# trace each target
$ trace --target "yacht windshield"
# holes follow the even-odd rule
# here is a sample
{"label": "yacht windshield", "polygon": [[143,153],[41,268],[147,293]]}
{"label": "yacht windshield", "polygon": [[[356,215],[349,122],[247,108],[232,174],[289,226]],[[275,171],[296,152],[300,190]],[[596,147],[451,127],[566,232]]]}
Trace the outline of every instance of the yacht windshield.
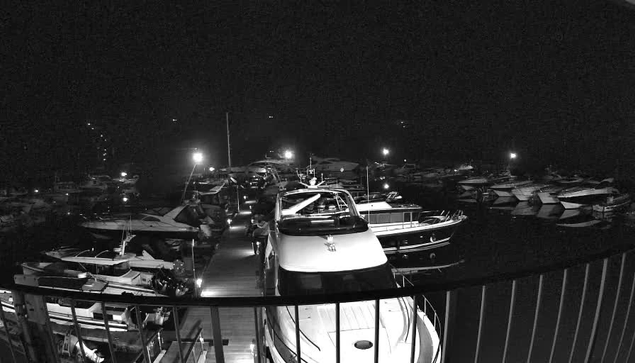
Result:
{"label": "yacht windshield", "polygon": [[344,293],[374,290],[392,289],[397,287],[390,267],[387,263],[375,267],[357,270],[330,272],[303,272],[289,271],[282,268],[279,269],[279,290],[281,295],[300,295],[323,294]]}
{"label": "yacht windshield", "polygon": [[366,222],[357,214],[355,209],[348,206],[355,205],[347,193],[339,191],[308,191],[310,192],[294,193],[281,197],[281,219],[278,226],[281,232],[290,235],[313,235],[350,233],[366,231],[368,227]]}

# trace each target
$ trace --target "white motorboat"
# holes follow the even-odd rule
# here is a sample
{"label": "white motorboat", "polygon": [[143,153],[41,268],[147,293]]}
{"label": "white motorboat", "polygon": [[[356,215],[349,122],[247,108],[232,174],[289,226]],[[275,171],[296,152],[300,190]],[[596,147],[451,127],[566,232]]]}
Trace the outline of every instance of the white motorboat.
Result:
{"label": "white motorboat", "polygon": [[567,209],[574,209],[589,205],[595,204],[596,202],[605,200],[610,195],[616,196],[620,192],[615,188],[607,184],[609,183],[601,183],[595,187],[586,187],[582,186],[574,188],[567,189],[561,192],[557,196],[563,206]]}
{"label": "white motorboat", "polygon": [[[82,328],[91,329],[105,329],[104,318],[108,318],[109,331],[116,332],[138,330],[139,326],[136,322],[134,309],[123,304],[111,303],[105,303],[106,317],[101,303],[89,301],[75,300],[75,311],[78,325]],[[53,276],[15,275],[14,280],[16,284],[20,285],[53,289],[63,291],[69,291],[99,294],[109,294],[114,295],[129,294],[139,296],[161,296],[152,292],[145,293],[137,291],[113,287],[107,283],[88,278],[80,279],[71,277]],[[46,307],[50,321],[57,324],[68,326],[73,326],[73,320],[70,300],[62,298],[46,297]],[[170,315],[170,311],[159,307],[154,308],[148,307],[140,314],[143,318],[142,325],[153,324],[162,325]],[[0,291],[0,299],[3,311],[11,313],[15,313],[12,294],[5,291]]]}
{"label": "white motorboat", "polygon": [[[303,189],[279,194],[277,199],[275,213],[275,231],[270,232],[264,258],[264,284],[266,296],[290,296],[341,293],[354,293],[359,291],[393,289],[398,287],[381,245],[357,210],[351,196],[343,190]],[[379,300],[379,326],[375,326],[375,301],[340,303],[340,354],[342,362],[356,362],[372,360],[372,347],[378,344],[380,361],[395,362],[409,362],[412,350],[416,362],[433,362],[440,357],[439,335],[430,319],[430,309],[426,315],[419,309],[413,314],[413,300],[409,297]],[[265,307],[264,320],[265,332],[264,347],[274,363],[295,361],[297,342],[295,326],[299,324],[301,359],[306,362],[333,362],[336,347],[334,325],[335,304],[301,305],[296,316],[291,306]],[[322,202],[335,207],[319,210],[318,205]],[[379,341],[375,341],[375,329],[379,329]],[[410,332],[417,329],[416,340]]]}
{"label": "white motorboat", "polygon": [[467,218],[462,211],[423,211],[421,206],[413,204],[397,204],[384,201],[372,201],[364,203],[358,203],[356,207],[361,215],[368,221],[371,228],[379,240],[386,254],[406,253],[417,252],[442,247],[448,245],[452,237],[458,228]]}
{"label": "white motorboat", "polygon": [[93,220],[82,223],[81,226],[90,231],[96,238],[105,239],[121,238],[124,231],[128,231],[137,236],[148,235],[160,238],[181,239],[187,240],[207,237],[211,236],[211,231],[207,225],[200,222],[207,217],[201,207],[196,205],[182,205],[175,208],[156,208],[145,211],[136,215],[122,216],[119,218],[114,218]]}

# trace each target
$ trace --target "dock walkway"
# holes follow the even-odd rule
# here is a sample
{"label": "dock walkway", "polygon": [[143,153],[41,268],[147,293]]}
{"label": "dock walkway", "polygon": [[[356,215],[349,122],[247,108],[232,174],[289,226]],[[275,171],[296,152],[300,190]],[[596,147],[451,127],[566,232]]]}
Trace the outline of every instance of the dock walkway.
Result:
{"label": "dock walkway", "polygon": [[[258,258],[254,255],[250,237],[245,236],[246,227],[249,222],[248,216],[239,216],[235,220],[233,225],[223,236],[216,251],[201,275],[197,276],[202,279],[200,294],[204,297],[261,296],[261,290],[258,279]],[[255,320],[253,308],[219,308],[225,361],[229,363],[253,363],[254,359],[251,350],[251,345],[255,338]],[[207,341],[212,341],[212,331],[210,309],[206,307],[190,308],[181,320],[180,334],[182,339],[192,341],[198,330],[202,328],[202,335],[206,342],[207,355],[204,362],[215,362],[214,349]],[[178,347],[175,341],[160,362],[164,363],[179,363]],[[183,343],[183,350],[187,351],[188,343]],[[189,362],[195,361],[190,357]]]}

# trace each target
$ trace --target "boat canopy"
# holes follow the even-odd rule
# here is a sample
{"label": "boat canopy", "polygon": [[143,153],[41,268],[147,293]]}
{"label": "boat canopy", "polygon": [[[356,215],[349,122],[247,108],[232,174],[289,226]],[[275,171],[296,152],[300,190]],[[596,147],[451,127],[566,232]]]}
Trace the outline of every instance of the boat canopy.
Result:
{"label": "boat canopy", "polygon": [[279,206],[279,228],[282,233],[293,235],[314,235],[352,233],[368,230],[367,224],[359,215],[350,194],[343,190],[309,189],[291,191],[281,196]]}

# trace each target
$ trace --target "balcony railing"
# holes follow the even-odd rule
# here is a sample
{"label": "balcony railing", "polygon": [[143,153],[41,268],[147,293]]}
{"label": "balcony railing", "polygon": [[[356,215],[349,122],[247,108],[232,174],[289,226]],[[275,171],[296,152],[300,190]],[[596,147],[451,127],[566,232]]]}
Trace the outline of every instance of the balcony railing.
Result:
{"label": "balcony railing", "polygon": [[[415,301],[411,309],[423,311],[432,323],[440,339],[440,348],[430,362],[592,362],[629,362],[635,342],[635,323],[632,312],[633,299],[635,292],[635,258],[629,245],[583,259],[545,266],[541,268],[482,278],[469,278],[454,282],[411,284],[406,277],[399,277],[402,288],[396,289],[332,295],[276,297],[235,297],[178,299],[90,294],[13,285],[3,287],[13,294],[13,308],[5,304],[0,312],[6,358],[13,362],[65,362],[62,352],[79,361],[95,361],[92,350],[71,347],[83,347],[90,334],[94,338],[95,332],[84,328],[77,312],[87,301],[134,307],[133,322],[141,328],[123,335],[129,339],[127,351],[109,325],[109,311],[102,305],[103,328],[97,330],[109,356],[103,362],[223,362],[242,361],[265,362],[268,356],[264,348],[263,307],[288,306],[291,313],[295,312],[296,334],[294,361],[303,360],[298,309],[306,305],[335,304],[335,355],[330,361],[341,362],[340,306],[346,302],[375,301],[375,343],[379,343],[380,300],[410,296]],[[52,298],[62,298],[70,302],[72,317],[67,327],[76,340],[61,338],[45,301]],[[172,326],[155,329],[143,327],[142,311],[144,307],[166,307],[171,313]],[[373,344],[372,361],[380,361],[379,344]],[[413,348],[409,360],[414,363],[417,359]],[[173,341],[172,348],[166,349],[168,341]],[[184,317],[183,308],[189,309]]]}

